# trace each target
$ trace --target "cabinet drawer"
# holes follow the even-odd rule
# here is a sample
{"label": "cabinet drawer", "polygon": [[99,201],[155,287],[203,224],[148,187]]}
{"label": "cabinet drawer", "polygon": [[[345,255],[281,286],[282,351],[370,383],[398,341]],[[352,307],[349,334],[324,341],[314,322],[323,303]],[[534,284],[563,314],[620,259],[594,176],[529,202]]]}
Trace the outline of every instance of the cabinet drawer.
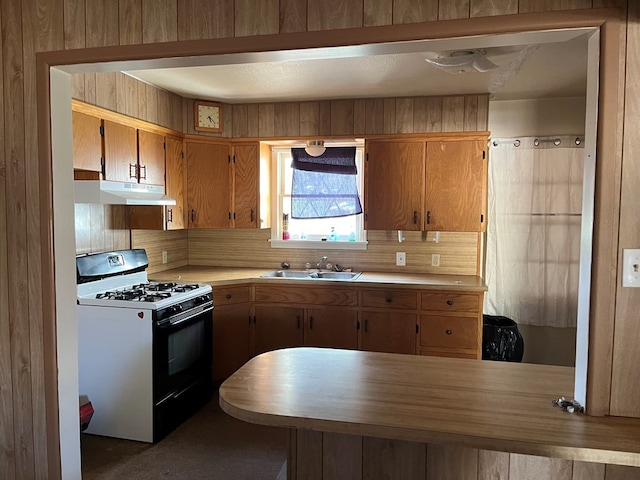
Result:
{"label": "cabinet drawer", "polygon": [[459,312],[480,313],[480,300],[478,294],[470,293],[436,292],[422,292],[421,297],[421,306],[422,310]]}
{"label": "cabinet drawer", "polygon": [[413,291],[374,289],[362,291],[362,304],[364,307],[375,308],[388,308],[392,309],[417,310],[417,291]]}
{"label": "cabinet drawer", "polygon": [[250,302],[249,286],[231,286],[229,287],[217,287],[213,288],[213,296],[214,306],[221,306]]}
{"label": "cabinet drawer", "polygon": [[479,359],[481,358],[476,351],[466,350],[445,349],[423,348],[420,351],[420,355],[429,356],[436,356],[454,358]]}
{"label": "cabinet drawer", "polygon": [[287,286],[283,287],[275,286],[255,285],[255,302],[286,304],[319,305],[348,306],[357,306],[357,290],[346,288],[314,288],[307,285],[301,285],[299,288]]}
{"label": "cabinet drawer", "polygon": [[420,320],[420,346],[425,347],[434,347],[453,348],[470,349],[479,348],[478,325],[478,318],[450,316],[421,315]]}

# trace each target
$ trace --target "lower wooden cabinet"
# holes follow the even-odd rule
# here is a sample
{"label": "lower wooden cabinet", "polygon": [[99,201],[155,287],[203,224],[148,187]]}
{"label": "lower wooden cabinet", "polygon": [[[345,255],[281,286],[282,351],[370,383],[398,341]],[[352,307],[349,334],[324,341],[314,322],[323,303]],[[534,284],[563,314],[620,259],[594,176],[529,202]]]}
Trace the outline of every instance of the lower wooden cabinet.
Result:
{"label": "lower wooden cabinet", "polygon": [[304,345],[309,346],[354,349],[358,349],[358,315],[356,309],[349,309],[345,307],[336,307],[328,306],[308,309],[305,311]]}
{"label": "lower wooden cabinet", "polygon": [[234,286],[232,287],[214,287],[213,292],[214,298],[213,333],[213,379],[217,382],[225,379],[250,359],[250,325],[251,317],[250,286]]}
{"label": "lower wooden cabinet", "polygon": [[214,287],[214,381],[224,380],[253,356],[276,349],[299,346],[310,346],[351,349],[392,353],[429,355],[481,359],[482,349],[482,313],[483,291],[467,291],[426,290],[415,288],[375,287],[296,285],[288,283]]}
{"label": "lower wooden cabinet", "polygon": [[431,355],[453,357],[482,359],[482,314],[483,292],[464,292],[441,291],[433,292],[421,292],[421,311],[419,329],[419,353],[423,355]]}
{"label": "lower wooden cabinet", "polygon": [[394,353],[416,354],[416,338],[417,314],[403,313],[395,311],[387,312],[364,311],[361,315],[362,321],[360,336],[360,350]]}
{"label": "lower wooden cabinet", "polygon": [[283,306],[255,306],[253,321],[253,354],[256,355],[264,352],[281,348],[299,346],[303,345],[303,317],[304,313],[303,308]]}

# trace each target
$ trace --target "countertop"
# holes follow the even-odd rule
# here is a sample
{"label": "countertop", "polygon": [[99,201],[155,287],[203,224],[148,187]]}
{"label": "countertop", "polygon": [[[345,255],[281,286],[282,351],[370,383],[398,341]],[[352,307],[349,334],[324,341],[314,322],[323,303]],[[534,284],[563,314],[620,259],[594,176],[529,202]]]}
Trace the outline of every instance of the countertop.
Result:
{"label": "countertop", "polygon": [[261,275],[277,269],[270,268],[244,268],[193,266],[185,266],[148,275],[150,280],[159,281],[174,281],[204,283],[214,286],[246,283],[297,284],[303,283],[316,285],[327,283],[360,286],[373,285],[396,286],[410,286],[414,288],[429,289],[439,289],[475,291],[486,291],[487,287],[483,280],[478,276],[466,275],[450,275],[407,273],[373,272],[363,272],[356,280],[328,280],[269,278],[262,278]]}
{"label": "countertop", "polygon": [[640,419],[613,417],[593,417],[578,413],[570,414],[552,405],[552,400],[561,397],[572,398],[574,368],[567,367],[330,349],[301,347],[267,352],[250,360],[220,386],[220,405],[225,412],[247,422],[273,426],[378,437],[425,443],[452,444],[474,448],[602,463],[640,466]]}

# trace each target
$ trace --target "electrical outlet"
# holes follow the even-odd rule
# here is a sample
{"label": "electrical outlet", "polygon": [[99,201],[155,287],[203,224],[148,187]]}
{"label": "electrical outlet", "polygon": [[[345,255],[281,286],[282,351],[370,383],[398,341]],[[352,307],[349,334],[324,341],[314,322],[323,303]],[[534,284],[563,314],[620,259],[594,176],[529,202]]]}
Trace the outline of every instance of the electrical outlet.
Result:
{"label": "electrical outlet", "polygon": [[623,287],[640,287],[640,249],[623,249],[623,269],[622,273],[623,279],[622,283]]}
{"label": "electrical outlet", "polygon": [[162,251],[162,263],[165,264],[168,262],[168,255],[167,251]]}
{"label": "electrical outlet", "polygon": [[439,267],[440,265],[440,254],[432,254],[432,260],[431,265],[435,267]]}
{"label": "electrical outlet", "polygon": [[399,266],[406,266],[406,252],[396,252],[396,265]]}

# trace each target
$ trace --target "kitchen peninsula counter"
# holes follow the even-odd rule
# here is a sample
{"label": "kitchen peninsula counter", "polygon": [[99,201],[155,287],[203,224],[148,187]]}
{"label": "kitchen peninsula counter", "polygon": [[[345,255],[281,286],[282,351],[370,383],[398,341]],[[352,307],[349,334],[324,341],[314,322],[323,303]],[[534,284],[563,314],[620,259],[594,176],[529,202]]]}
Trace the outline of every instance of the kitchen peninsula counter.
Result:
{"label": "kitchen peninsula counter", "polygon": [[[566,367],[329,349],[301,347],[268,352],[253,358],[224,382],[220,388],[220,406],[229,415],[248,422],[290,429],[289,478],[324,478],[309,474],[311,468],[332,472],[332,462],[339,461],[341,469],[382,468],[377,464],[397,461],[404,465],[385,466],[399,476],[390,478],[425,478],[427,451],[431,468],[442,460],[459,475],[470,452],[475,452],[476,463],[470,471],[481,472],[477,452],[503,452],[570,460],[575,464],[587,462],[640,466],[640,419],[589,416],[577,413],[569,414],[552,405],[552,400],[561,397],[572,398],[574,369]],[[327,478],[367,478],[361,471],[343,477],[323,476]],[[432,478],[472,478],[466,476],[440,476]],[[403,470],[418,465],[414,473]],[[447,461],[447,448],[452,448]]]}
{"label": "kitchen peninsula counter", "polygon": [[249,268],[227,267],[193,266],[186,266],[149,274],[150,279],[156,281],[175,281],[205,283],[213,286],[252,283],[298,284],[302,283],[311,284],[322,284],[329,282],[340,284],[358,286],[409,286],[420,289],[438,289],[476,291],[486,291],[486,285],[480,277],[471,275],[430,274],[385,272],[363,272],[356,280],[320,280],[308,279],[265,278],[260,276],[276,269],[270,268]]}

